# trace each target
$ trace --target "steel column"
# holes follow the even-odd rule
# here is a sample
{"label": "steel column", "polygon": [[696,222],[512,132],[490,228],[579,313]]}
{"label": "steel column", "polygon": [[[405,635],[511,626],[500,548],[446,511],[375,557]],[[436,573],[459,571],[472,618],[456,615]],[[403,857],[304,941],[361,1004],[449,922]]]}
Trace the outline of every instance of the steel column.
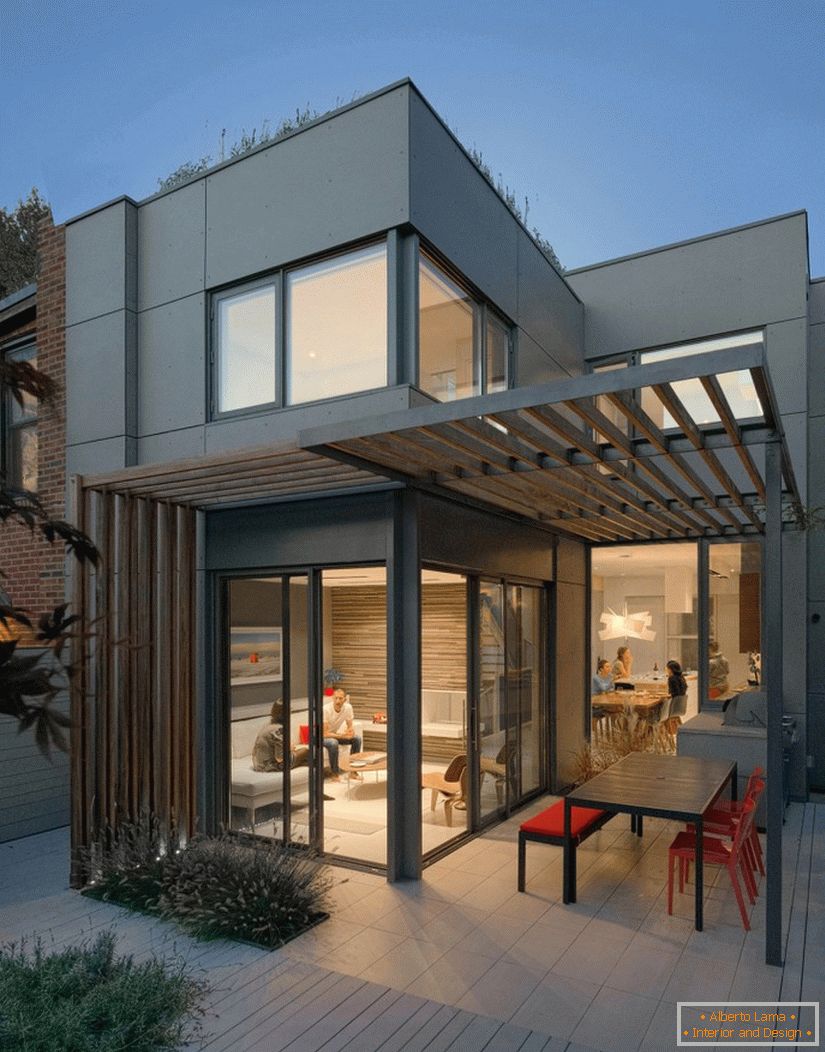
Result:
{"label": "steel column", "polygon": [[416,492],[408,489],[396,493],[388,546],[387,585],[388,642],[387,657],[388,706],[387,747],[388,756],[387,851],[387,880],[420,879],[422,846],[421,823],[421,725],[420,702],[421,660],[421,600],[418,501]]}
{"label": "steel column", "polygon": [[767,776],[766,915],[766,963],[778,966],[782,964],[782,831],[784,813],[782,717],[783,708],[782,681],[782,446],[776,440],[765,447],[766,502],[765,585],[765,636],[762,647],[767,693]]}

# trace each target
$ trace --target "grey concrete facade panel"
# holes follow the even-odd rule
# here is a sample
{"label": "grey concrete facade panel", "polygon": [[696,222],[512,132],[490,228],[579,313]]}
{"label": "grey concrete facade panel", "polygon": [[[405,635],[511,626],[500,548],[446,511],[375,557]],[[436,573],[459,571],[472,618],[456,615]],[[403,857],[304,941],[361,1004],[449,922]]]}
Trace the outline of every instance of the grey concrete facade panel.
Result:
{"label": "grey concrete facade panel", "polygon": [[112,438],[78,444],[67,448],[67,477],[77,474],[88,475],[117,470],[135,463],[136,447],[136,440],[123,435]]}
{"label": "grey concrete facade panel", "polygon": [[520,327],[571,375],[580,375],[584,370],[584,308],[565,283],[548,263],[530,237],[519,228],[517,232],[518,264],[518,322]]}
{"label": "grey concrete facade panel", "polygon": [[807,645],[806,633],[802,629],[806,621],[806,569],[807,549],[805,532],[789,531],[783,534],[783,701],[785,713],[805,714]]}
{"label": "grey concrete facade panel", "polygon": [[235,281],[404,223],[408,220],[408,85],[352,109],[207,177],[207,287]]}
{"label": "grey concrete facade panel", "polygon": [[[822,658],[825,653],[825,601],[808,602],[808,645],[807,654],[808,692],[818,694],[825,694],[825,663]],[[819,752],[825,762],[825,754],[821,748],[822,738],[818,743]],[[818,620],[813,620],[818,615]]]}
{"label": "grey concrete facade panel", "polygon": [[66,230],[66,324],[70,326],[127,307],[127,211],[134,208],[127,201],[120,201],[69,226]]}
{"label": "grey concrete facade panel", "polygon": [[[825,602],[825,530],[810,530],[807,535],[808,547],[808,578],[807,595],[810,600]],[[818,498],[811,502],[816,505],[825,505],[825,498],[820,494]]]}
{"label": "grey concrete facade panel", "polygon": [[206,565],[208,569],[229,571],[272,567],[281,568],[383,561],[387,558],[387,525],[392,516],[391,496],[386,493],[360,497],[356,503],[350,499],[300,502],[206,513]]}
{"label": "grey concrete facade panel", "polygon": [[525,332],[519,329],[517,338],[516,385],[523,386],[563,379],[570,374],[547,353]]}
{"label": "grey concrete facade panel", "polygon": [[139,395],[138,434],[142,436],[158,432],[206,424],[206,310],[204,294],[190,296],[138,314],[138,391]]}
{"label": "grey concrete facade panel", "polygon": [[[422,497],[420,505],[421,538],[420,545],[422,562],[464,568],[486,575],[519,576],[541,581],[551,580],[553,575],[553,551],[555,538],[550,534],[521,523],[506,521],[499,516],[434,498]],[[501,544],[502,531],[506,531],[507,543]]]}
{"label": "grey concrete facade panel", "polygon": [[808,488],[807,475],[807,460],[808,440],[807,427],[808,419],[805,413],[783,414],[781,418],[788,449],[803,503],[807,501]]}
{"label": "grey concrete facade panel", "polygon": [[805,216],[797,215],[579,272],[570,275],[567,280],[585,304],[585,343],[587,357],[593,358],[766,325],[807,316],[807,237]]}
{"label": "grey concrete facade panel", "polygon": [[820,323],[809,326],[808,358],[808,393],[809,411],[812,416],[825,415],[825,323]]}
{"label": "grey concrete facade panel", "polygon": [[139,275],[139,309],[144,310],[203,290],[205,277],[205,219],[206,181],[202,180],[141,206],[139,213],[138,259]]}
{"label": "grey concrete facade panel", "polygon": [[409,408],[412,389],[407,386],[397,386],[349,396],[327,401],[289,407],[260,414],[227,418],[211,422],[206,426],[205,449],[206,453],[215,453],[277,441],[296,441],[300,431],[328,423],[354,420],[364,416]]}
{"label": "grey concrete facade panel", "polygon": [[808,483],[812,505],[825,505],[825,451],[825,416],[818,416],[808,418],[808,438],[811,455],[808,466]]}
{"label": "grey concrete facade panel", "polygon": [[780,412],[784,414],[806,412],[808,407],[807,386],[799,380],[805,375],[807,344],[807,326],[804,317],[769,325],[766,330],[766,348],[770,373]]}
{"label": "grey concrete facade panel", "polygon": [[428,240],[488,298],[512,319],[518,321],[518,228],[507,208],[418,95],[413,92],[410,96],[410,219],[417,230]]}
{"label": "grey concrete facade panel", "polygon": [[825,324],[825,279],[819,279],[811,282],[809,289],[809,320],[811,324]]}
{"label": "grey concrete facade panel", "polygon": [[137,463],[142,464],[164,463],[180,459],[202,456],[204,451],[205,430],[203,426],[198,426],[154,434],[140,437],[137,442]]}
{"label": "grey concrete facade panel", "polygon": [[66,334],[66,440],[69,445],[96,441],[116,436],[134,434],[133,404],[134,388],[134,350],[136,319],[132,311],[120,310],[68,328]]}

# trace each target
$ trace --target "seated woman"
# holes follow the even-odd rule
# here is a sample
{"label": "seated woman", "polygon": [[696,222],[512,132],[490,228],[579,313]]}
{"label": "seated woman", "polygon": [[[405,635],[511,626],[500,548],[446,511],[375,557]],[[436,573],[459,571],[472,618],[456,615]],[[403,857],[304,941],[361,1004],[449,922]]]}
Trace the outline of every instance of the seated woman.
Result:
{"label": "seated woman", "polygon": [[628,681],[632,670],[633,656],[628,646],[624,645],[619,647],[617,651],[617,657],[613,664],[613,676],[615,681]]}
{"label": "seated woman", "polygon": [[599,659],[597,666],[597,670],[592,679],[592,693],[595,694],[605,693],[613,690],[614,686],[614,682],[609,660],[603,659]]}
{"label": "seated woman", "polygon": [[[284,768],[283,709],[282,701],[276,700],[272,705],[269,724],[261,728],[257,735],[253,746],[252,757],[253,770],[261,772],[282,772]],[[307,747],[290,746],[290,768],[306,762]]]}
{"label": "seated woman", "polygon": [[687,695],[687,683],[680,663],[671,659],[667,664],[668,678],[667,682],[668,686],[668,713],[671,717],[684,715],[686,711]]}

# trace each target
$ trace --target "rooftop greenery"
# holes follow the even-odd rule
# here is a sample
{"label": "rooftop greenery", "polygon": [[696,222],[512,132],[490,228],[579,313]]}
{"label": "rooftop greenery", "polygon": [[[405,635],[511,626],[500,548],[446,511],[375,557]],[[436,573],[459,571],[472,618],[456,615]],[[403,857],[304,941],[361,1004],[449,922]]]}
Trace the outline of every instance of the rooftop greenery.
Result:
{"label": "rooftop greenery", "polygon": [[[218,153],[205,155],[196,160],[184,162],[166,176],[158,179],[159,192],[170,190],[192,178],[228,160],[238,158],[264,145],[275,142],[316,120],[329,115],[346,103],[339,99],[331,109],[320,112],[308,103],[302,108],[296,108],[294,116],[287,116],[274,123],[268,118],[250,131],[243,128],[239,137],[226,148],[226,128],[222,129]],[[495,174],[477,147],[463,148],[479,172],[494,190],[512,214],[524,227],[534,242],[558,272],[563,274],[565,270],[551,244],[536,227],[527,225],[530,208],[529,198],[525,196],[522,201],[505,182],[501,173]],[[349,102],[356,101],[359,95],[353,94]],[[455,137],[460,140],[455,131],[450,129]]]}

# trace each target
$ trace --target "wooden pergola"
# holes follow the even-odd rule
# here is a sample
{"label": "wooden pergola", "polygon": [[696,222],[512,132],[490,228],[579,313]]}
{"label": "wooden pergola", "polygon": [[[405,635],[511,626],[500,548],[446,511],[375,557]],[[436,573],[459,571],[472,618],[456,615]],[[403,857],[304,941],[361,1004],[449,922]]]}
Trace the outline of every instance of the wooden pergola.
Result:
{"label": "wooden pergola", "polygon": [[[396,483],[499,510],[592,545],[688,538],[765,535],[765,655],[768,702],[768,802],[767,959],[781,961],[782,702],[781,549],[783,506],[802,503],[762,347],[726,350],[589,375],[308,430],[291,445],[261,447],[74,479],[76,523],[92,536],[103,555],[102,570],[89,569],[74,576],[74,602],[96,631],[89,654],[73,684],[72,834],[75,859],[111,825],[148,811],[187,834],[194,830],[196,752],[195,703],[198,687],[196,600],[199,510],[349,494]],[[758,418],[738,419],[725,393],[725,375],[748,373],[762,405]],[[699,381],[714,411],[711,422],[696,420],[679,394],[680,381]],[[660,405],[675,426],[663,429],[643,406]],[[76,861],[75,882],[84,875]]]}

